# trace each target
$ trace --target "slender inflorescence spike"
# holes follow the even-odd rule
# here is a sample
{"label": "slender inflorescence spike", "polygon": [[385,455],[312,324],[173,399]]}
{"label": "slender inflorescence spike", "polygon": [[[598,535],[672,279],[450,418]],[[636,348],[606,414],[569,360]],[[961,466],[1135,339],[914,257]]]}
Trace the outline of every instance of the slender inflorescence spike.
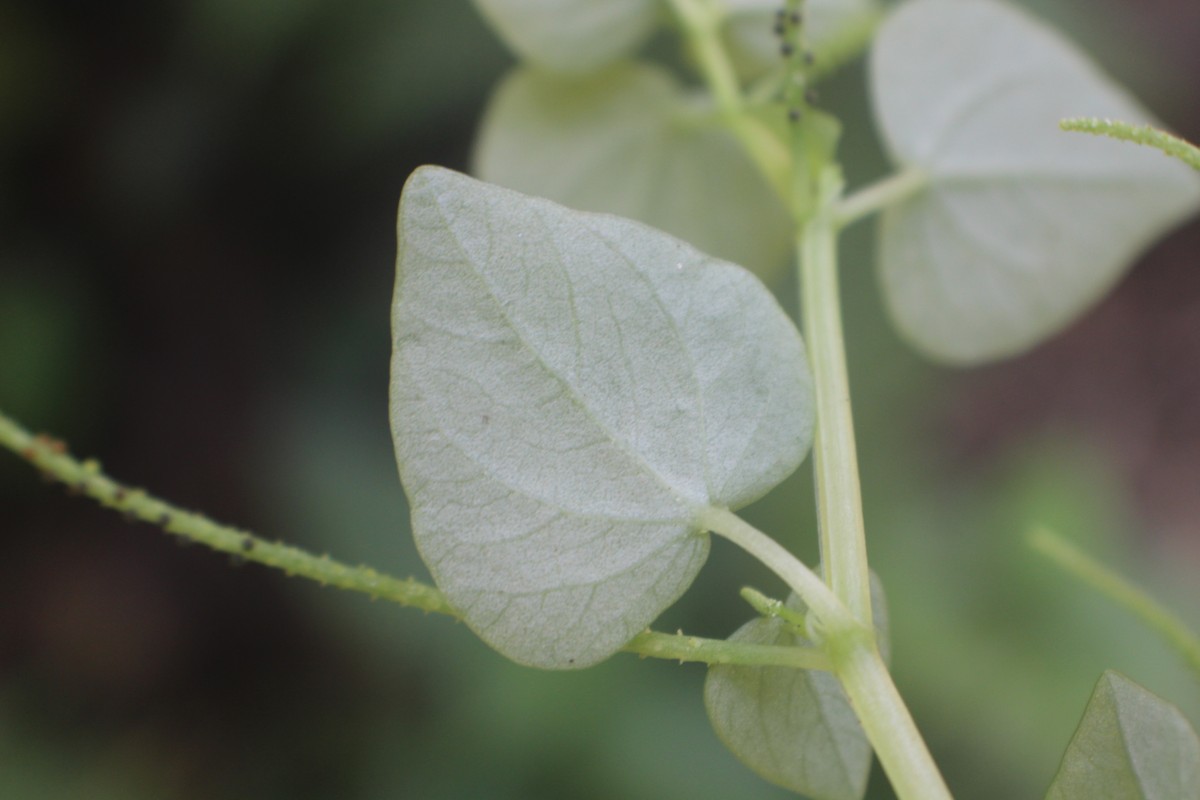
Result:
{"label": "slender inflorescence spike", "polygon": [[[173,535],[179,545],[198,543],[228,554],[236,566],[249,560],[278,569],[288,576],[304,577],[323,585],[365,593],[372,599],[383,599],[460,619],[460,615],[435,588],[412,578],[400,580],[363,566],[350,566],[331,559],[327,554],[316,556],[304,550],[220,524],[201,515],[178,508],[137,489],[121,484],[102,472],[98,461],[74,459],[62,441],[43,435],[35,436],[0,412],[0,448],[10,450],[38,470],[45,480],[79,488],[79,494],[121,513],[127,520],[155,524]],[[829,669],[828,657],[813,649],[759,645],[749,646],[724,641],[646,631],[632,639],[623,650],[643,656],[695,662],[783,666],[808,669]]]}
{"label": "slender inflorescence spike", "polygon": [[813,104],[809,93],[808,69],[815,60],[807,41],[804,10],[804,0],[785,0],[784,7],[777,12],[773,31],[781,38],[780,49],[789,78],[784,85],[784,100],[790,121],[796,123],[802,118],[804,109]]}

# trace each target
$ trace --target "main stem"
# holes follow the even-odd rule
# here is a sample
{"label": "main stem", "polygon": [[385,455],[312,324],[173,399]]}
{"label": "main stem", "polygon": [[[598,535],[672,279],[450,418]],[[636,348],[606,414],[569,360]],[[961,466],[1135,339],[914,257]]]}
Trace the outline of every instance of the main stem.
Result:
{"label": "main stem", "polygon": [[834,671],[841,683],[881,763],[898,798],[905,800],[953,800],[950,793],[890,675],[874,641],[852,641],[845,653],[833,653]]}
{"label": "main stem", "polygon": [[806,337],[815,384],[817,429],[814,444],[814,466],[822,556],[827,581],[838,600],[846,607],[859,625],[828,632],[824,644],[839,679],[897,795],[905,800],[950,800],[951,795],[881,657],[872,629],[869,574],[837,278],[837,223],[835,208],[843,187],[838,168],[828,165],[818,177],[816,211],[802,223],[797,245],[802,307]]}
{"label": "main stem", "polygon": [[814,465],[822,558],[826,579],[835,594],[863,624],[871,626],[870,586],[857,459],[838,292],[835,203],[841,192],[841,181],[835,168],[827,168],[819,178],[817,211],[802,226],[797,243],[802,315],[815,385],[817,427],[814,445]]}

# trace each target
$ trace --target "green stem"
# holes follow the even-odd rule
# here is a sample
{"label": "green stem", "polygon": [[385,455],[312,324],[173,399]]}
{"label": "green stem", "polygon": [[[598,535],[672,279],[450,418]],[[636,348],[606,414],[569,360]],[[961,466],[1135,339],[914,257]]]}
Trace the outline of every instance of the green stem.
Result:
{"label": "green stem", "polygon": [[[90,498],[103,506],[120,512],[132,520],[141,520],[181,538],[233,555],[240,560],[252,561],[284,571],[288,575],[310,579],[320,584],[363,593],[371,597],[460,619],[460,615],[436,588],[411,578],[399,579],[363,566],[352,566],[332,560],[326,555],[317,556],[299,548],[261,538],[249,532],[221,524],[148,495],[144,490],[124,485],[104,474],[95,460],[80,461],[70,455],[62,442],[44,435],[34,435],[0,411],[0,447],[7,448],[39,470],[48,479],[64,483],[73,493]],[[683,661],[760,666],[779,666],[809,669],[829,669],[829,660],[823,652],[808,648],[740,644],[685,635],[644,631],[622,649],[643,656]]]}
{"label": "green stem", "polygon": [[820,645],[829,656],[832,668],[841,683],[899,798],[903,800],[950,800],[951,796],[879,653],[873,630],[855,619],[813,572],[772,539],[726,509],[710,508],[700,516],[699,524],[735,543],[776,572],[805,602],[816,615],[820,625]]}
{"label": "green stem", "polygon": [[808,621],[805,615],[790,608],[782,601],[767,596],[752,587],[743,587],[739,595],[762,616],[768,618],[778,618],[795,627],[809,639]]}
{"label": "green stem", "polygon": [[804,669],[831,670],[831,663],[824,651],[813,648],[746,644],[688,636],[681,634],[673,635],[650,631],[646,631],[632,639],[622,650],[642,656],[713,664],[734,664],[746,666],[771,666]]}
{"label": "green stem", "polygon": [[871,627],[870,582],[852,414],[841,318],[837,274],[837,227],[833,211],[842,183],[835,169],[829,168],[820,177],[818,208],[802,227],[797,244],[804,327],[816,392],[816,432],[814,442],[814,464],[822,558],[828,584],[855,617],[866,626]]}
{"label": "green stem", "polygon": [[930,179],[924,172],[914,167],[908,167],[857,191],[836,203],[833,213],[836,227],[842,229],[867,216],[914,195],[928,185]]}
{"label": "green stem", "polygon": [[822,580],[797,558],[770,537],[747,523],[728,509],[709,507],[697,518],[697,524],[705,529],[722,536],[740,547],[776,573],[804,602],[820,621],[823,630],[830,632],[860,628],[860,624]]}
{"label": "green stem", "polygon": [[326,555],[318,556],[296,547],[265,539],[246,531],[212,521],[200,514],[185,510],[147,494],[144,490],[119,483],[102,472],[99,463],[94,460],[79,461],[69,454],[64,443],[44,435],[34,435],[0,412],[0,443],[40,470],[45,478],[63,483],[75,494],[91,498],[101,505],[121,513],[131,520],[141,520],[179,537],[234,556],[240,560],[251,561],[281,570],[290,576],[299,576],[327,585],[359,592],[406,606],[457,617],[457,613],[436,589],[413,579],[397,579],[363,566],[350,566],[332,560]]}
{"label": "green stem", "polygon": [[705,0],[669,0],[705,80],[712,94],[722,121],[733,133],[780,198],[786,202],[791,198],[787,178],[791,172],[791,159],[786,146],[764,122],[747,112],[737,76],[720,36],[720,27],[723,20],[723,9]]}
{"label": "green stem", "polygon": [[892,679],[873,640],[852,642],[845,652],[832,654],[834,669],[891,783],[896,796],[905,800],[951,800],[951,795]]}
{"label": "green stem", "polygon": [[1051,531],[1039,528],[1029,533],[1029,542],[1032,547],[1066,571],[1133,613],[1170,643],[1184,658],[1190,667],[1200,677],[1200,638],[1180,619],[1144,592],[1122,577]]}
{"label": "green stem", "polygon": [[720,40],[719,32],[723,19],[723,10],[707,0],[668,0],[684,31],[685,37],[691,46],[708,85],[721,109],[738,114],[741,110],[742,100],[736,73]]}
{"label": "green stem", "polygon": [[1065,131],[1085,132],[1095,135],[1103,135],[1118,139],[1156,148],[1167,155],[1178,159],[1200,171],[1200,148],[1178,137],[1148,125],[1135,125],[1123,122],[1089,117],[1063,119],[1059,126]]}
{"label": "green stem", "polygon": [[799,278],[806,339],[815,382],[817,431],[814,442],[814,466],[821,547],[826,579],[839,601],[849,610],[858,625],[829,633],[822,642],[833,662],[834,669],[898,797],[907,800],[948,800],[951,796],[880,655],[872,626],[870,582],[837,278],[837,236],[839,228],[835,210],[843,186],[839,170],[829,165],[820,174],[815,212],[804,221],[797,241]]}

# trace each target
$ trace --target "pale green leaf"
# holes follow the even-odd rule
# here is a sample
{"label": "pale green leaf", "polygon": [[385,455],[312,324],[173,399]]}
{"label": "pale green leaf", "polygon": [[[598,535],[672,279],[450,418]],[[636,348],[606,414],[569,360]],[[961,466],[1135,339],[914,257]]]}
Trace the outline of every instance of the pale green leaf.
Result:
{"label": "pale green leaf", "polygon": [[515,661],[545,667],[580,667],[603,659],[639,632],[686,589],[707,555],[708,542],[695,517],[710,506],[739,507],[764,493],[797,468],[811,440],[811,383],[800,336],[769,292],[751,274],[646,226],[612,216],[577,212],[436,167],[423,167],[407,181],[400,207],[390,411],[400,473],[411,502],[415,540],[439,587],[483,639]]}
{"label": "pale green leaf", "polygon": [[475,173],[484,180],[557,201],[576,209],[608,212],[637,219],[688,241],[701,249],[766,275],[786,262],[793,227],[782,204],[731,135],[698,97],[686,93],[667,72],[647,64],[621,63],[597,75],[572,79],[527,69],[515,70],[496,91],[485,115],[475,152]]}
{"label": "pale green leaf", "polygon": [[871,58],[875,113],[896,164],[925,172],[931,182],[923,192],[886,211],[881,221],[880,272],[888,305],[902,332],[920,349],[947,362],[974,363],[1019,353],[1063,328],[1101,297],[1150,243],[1200,207],[1200,176],[1159,154],[1109,141],[1066,135],[1058,129],[1059,119],[1072,116],[1108,116],[1146,123],[1150,116],[1066,41],[1024,13],[990,0],[914,0],[901,6],[881,28]]}
{"label": "pale green leaf", "polygon": [[[829,672],[782,668],[715,665],[709,669],[705,685],[705,701],[711,723],[720,738],[743,763],[768,781],[817,800],[859,800],[865,792],[873,751],[838,680]],[[790,624],[779,618],[756,618],[731,635],[730,642],[812,647],[811,643]],[[871,574],[872,610],[881,652],[887,660],[890,649],[886,605],[881,583]],[[803,614],[805,605],[794,594],[787,600],[787,607]]]}
{"label": "pale green leaf", "polygon": [[[721,0],[727,11],[724,33],[732,56],[743,74],[753,76],[775,67],[782,67],[783,61],[780,52],[781,39],[774,31],[777,12],[784,7],[782,0]],[[866,42],[880,14],[880,3],[876,0],[810,0],[805,4],[806,38],[815,55],[818,70],[827,58],[839,61],[852,54],[844,51]]]}
{"label": "pale green leaf", "polygon": [[1098,682],[1057,774],[1046,796],[1047,800],[1200,800],[1200,739],[1177,708],[1116,672],[1108,670]]}
{"label": "pale green leaf", "polygon": [[523,59],[531,63],[554,71],[580,73],[596,70],[634,51],[654,30],[662,11],[659,0],[474,0],[476,6],[505,42]]}

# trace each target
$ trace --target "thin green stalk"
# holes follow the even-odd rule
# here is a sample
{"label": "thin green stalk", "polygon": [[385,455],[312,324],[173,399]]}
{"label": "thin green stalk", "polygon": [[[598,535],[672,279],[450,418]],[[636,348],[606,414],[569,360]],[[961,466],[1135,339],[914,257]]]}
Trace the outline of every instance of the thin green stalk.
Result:
{"label": "thin green stalk", "polygon": [[1088,117],[1063,119],[1059,126],[1065,131],[1085,132],[1095,135],[1101,135],[1155,148],[1167,155],[1178,159],[1200,171],[1200,148],[1183,139],[1148,125],[1135,125],[1124,122]]}
{"label": "thin green stalk", "polygon": [[929,184],[929,177],[921,170],[914,167],[908,167],[861,189],[837,202],[833,211],[835,227],[842,229],[866,217],[915,194]]}
{"label": "thin green stalk", "polygon": [[819,176],[817,206],[803,224],[797,242],[799,279],[806,340],[815,383],[817,428],[814,444],[814,466],[822,557],[828,583],[841,603],[845,604],[866,636],[855,635],[853,627],[829,636],[822,641],[833,662],[834,669],[898,797],[907,800],[949,800],[951,795],[880,655],[872,627],[870,585],[858,468],[837,281],[837,201],[843,188],[839,170],[831,164]]}
{"label": "thin green stalk", "polygon": [[[288,575],[310,579],[320,584],[363,593],[371,597],[460,619],[459,614],[436,588],[411,578],[399,579],[363,566],[350,566],[281,542],[270,541],[249,532],[221,524],[151,496],[143,490],[119,483],[102,472],[98,461],[74,459],[63,442],[44,435],[34,435],[0,411],[0,443],[39,470],[45,478],[65,484],[69,490],[125,515],[128,519],[146,522],[179,537],[232,555],[239,560],[252,561],[284,571]],[[684,635],[645,631],[629,642],[623,650],[642,656],[692,662],[791,667],[807,669],[829,669],[829,661],[825,653],[809,648],[741,644]]]}
{"label": "thin green stalk", "polygon": [[951,795],[892,679],[873,640],[853,643],[844,653],[832,655],[835,671],[876,753],[897,797],[903,800],[953,800]]}
{"label": "thin green stalk", "polygon": [[805,333],[816,391],[816,432],[813,449],[822,560],[830,587],[856,618],[869,628],[871,621],[870,582],[853,423],[842,326],[837,275],[837,227],[833,210],[842,182],[835,168],[827,168],[820,178],[818,209],[803,226],[797,242],[799,276]]}
{"label": "thin green stalk", "polygon": [[127,519],[145,522],[179,537],[234,556],[240,560],[255,562],[326,585],[364,593],[372,597],[427,611],[459,617],[437,589],[413,579],[400,579],[385,575],[364,566],[351,566],[334,561],[326,555],[318,556],[296,547],[262,538],[247,531],[215,522],[197,513],[185,510],[150,495],[142,489],[120,483],[103,473],[96,460],[79,461],[70,454],[63,442],[44,435],[34,435],[0,412],[0,444],[18,455],[39,470],[46,479],[64,483],[72,493],[90,498],[103,506],[122,513]]}
{"label": "thin green stalk", "polygon": [[722,121],[733,133],[780,198],[786,202],[791,198],[787,178],[791,171],[791,158],[786,146],[763,121],[748,113],[736,73],[720,36],[720,28],[723,18],[723,9],[707,0],[668,0],[682,28],[706,83],[712,93]]}
{"label": "thin green stalk", "polygon": [[623,648],[625,652],[635,653],[641,656],[711,664],[734,664],[746,666],[769,666],[828,671],[832,668],[829,658],[823,651],[814,648],[767,645],[755,645],[708,639],[677,634],[673,635],[650,631],[646,631],[633,639]]}
{"label": "thin green stalk", "polygon": [[723,10],[707,0],[669,0],[670,5],[683,28],[707,83],[721,109],[735,114],[741,112],[742,100],[736,73],[719,37],[719,31],[723,18]]}
{"label": "thin green stalk", "polygon": [[728,509],[710,507],[701,514],[697,521],[702,527],[727,539],[740,547],[776,573],[805,603],[816,615],[825,630],[832,631],[857,629],[860,624],[824,582],[795,556],[770,537],[747,523]]}
{"label": "thin green stalk", "polygon": [[1138,616],[1182,655],[1193,671],[1200,677],[1200,638],[1180,619],[1132,583],[1100,563],[1058,535],[1044,528],[1038,528],[1030,533],[1028,539],[1033,548],[1072,575]]}
{"label": "thin green stalk", "polygon": [[820,645],[829,657],[833,671],[841,683],[899,798],[903,800],[951,800],[951,796],[880,655],[873,630],[854,618],[814,573],[772,539],[727,510],[711,508],[700,517],[700,524],[740,546],[774,571],[799,595],[816,615],[819,623]]}
{"label": "thin green stalk", "polygon": [[741,597],[764,618],[778,618],[791,625],[807,637],[809,637],[808,622],[805,615],[790,608],[782,601],[770,597],[751,587],[743,587],[740,592]]}

